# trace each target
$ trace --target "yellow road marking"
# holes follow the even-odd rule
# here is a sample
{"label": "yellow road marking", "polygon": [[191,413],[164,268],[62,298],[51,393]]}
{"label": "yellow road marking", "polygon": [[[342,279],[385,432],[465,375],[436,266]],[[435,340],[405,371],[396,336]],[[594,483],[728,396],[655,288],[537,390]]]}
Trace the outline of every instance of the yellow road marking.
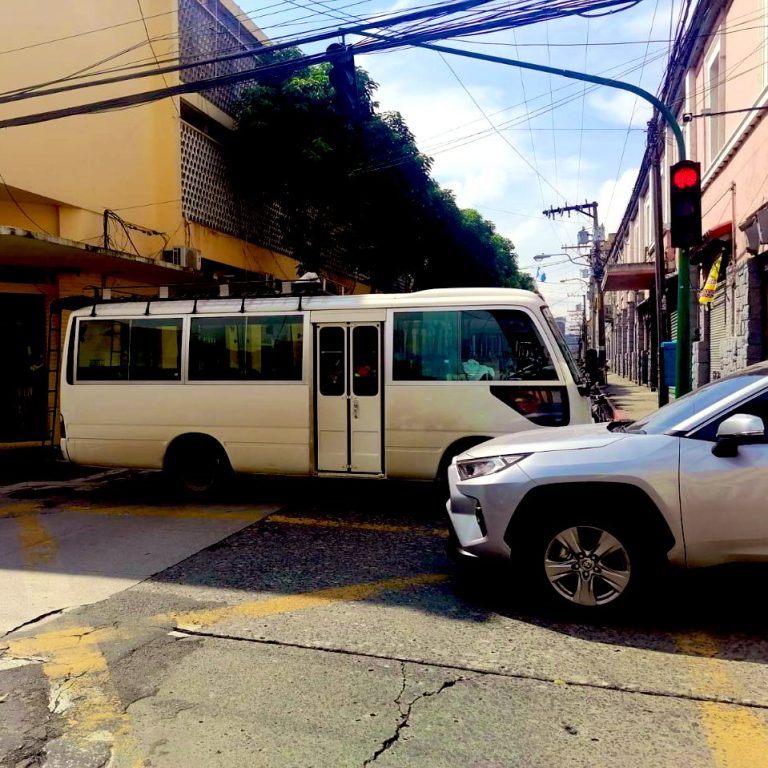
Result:
{"label": "yellow road marking", "polygon": [[279,508],[279,505],[264,505],[263,509],[236,507],[207,507],[198,509],[181,506],[151,506],[117,505],[101,506],[82,504],[64,504],[60,509],[65,512],[99,515],[104,516],[127,516],[153,518],[228,520],[254,522],[261,520],[272,511]]}
{"label": "yellow road marking", "polygon": [[247,602],[231,606],[172,614],[155,618],[174,621],[179,629],[199,629],[210,626],[225,620],[241,617],[256,618],[326,606],[339,602],[359,601],[367,599],[385,591],[400,590],[416,586],[440,583],[450,578],[445,574],[422,574],[416,576],[400,577],[373,582],[339,587],[333,587],[316,591]]}
{"label": "yellow road marking", "polygon": [[89,627],[71,627],[66,629],[48,632],[38,636],[8,640],[7,654],[13,658],[44,657],[43,669],[50,682],[51,698],[49,706],[53,712],[67,717],[67,726],[61,738],[76,748],[84,748],[101,743],[109,746],[113,755],[112,766],[138,766],[143,764],[138,758],[138,749],[130,730],[130,719],[110,678],[106,660],[99,648],[99,644],[116,639],[120,634],[110,628],[95,630]]}
{"label": "yellow road marking", "polygon": [[272,515],[265,521],[275,523],[330,528],[339,528],[389,533],[404,533],[444,538],[448,536],[447,531],[443,529],[426,527],[414,525],[390,525],[392,524],[338,521],[314,518],[295,517],[280,515]]}
{"label": "yellow road marking", "polygon": [[[755,710],[733,704],[722,704],[714,702],[702,702],[700,706],[702,722],[717,768],[757,768],[768,764],[768,728],[765,721]],[[683,652],[699,659],[691,668],[695,692],[710,695],[734,696],[734,681],[729,677],[727,667],[728,662],[718,657],[722,650],[722,645],[719,639],[705,633],[693,633],[676,637],[676,643]]]}
{"label": "yellow road marking", "polygon": [[57,552],[57,545],[55,540],[40,518],[41,505],[36,502],[21,502],[7,505],[0,507],[0,517],[8,517],[18,519],[18,537],[25,568],[30,568],[53,559]]}
{"label": "yellow road marking", "polygon": [[4,517],[17,518],[27,515],[40,513],[41,505],[37,502],[20,502],[16,503],[11,503],[0,506],[0,518]]}
{"label": "yellow road marking", "polygon": [[[346,529],[399,534],[408,534],[444,538],[449,535],[445,529],[414,525],[400,525],[330,520],[319,518],[296,517],[271,514],[274,510],[279,509],[280,505],[266,505],[262,508],[220,506],[216,507],[194,508],[179,505],[163,506],[117,505],[94,505],[86,503],[71,503],[60,506],[59,511],[100,516],[187,519],[229,520],[239,521],[256,522],[266,518],[268,522],[313,527]],[[19,504],[0,508],[0,517],[17,517],[21,520],[30,520],[29,516],[39,511],[40,507],[36,504]],[[27,537],[30,546],[34,543],[33,526],[29,523]],[[44,540],[43,529],[37,531],[38,545]]]}

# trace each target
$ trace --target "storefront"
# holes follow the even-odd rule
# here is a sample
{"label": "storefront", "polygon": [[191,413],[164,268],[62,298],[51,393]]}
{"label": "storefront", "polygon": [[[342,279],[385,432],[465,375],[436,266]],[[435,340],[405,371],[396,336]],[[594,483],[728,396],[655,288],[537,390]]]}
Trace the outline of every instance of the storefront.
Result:
{"label": "storefront", "polygon": [[80,296],[93,297],[96,289],[111,286],[119,287],[154,286],[192,281],[196,276],[189,270],[162,262],[16,228],[0,227],[0,445],[51,441],[54,429],[61,337],[68,316],[67,299]]}

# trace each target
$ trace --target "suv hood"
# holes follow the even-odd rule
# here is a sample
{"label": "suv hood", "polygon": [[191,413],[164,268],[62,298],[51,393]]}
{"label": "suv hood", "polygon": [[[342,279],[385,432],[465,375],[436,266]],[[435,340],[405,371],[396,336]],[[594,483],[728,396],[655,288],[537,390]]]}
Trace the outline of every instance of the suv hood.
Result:
{"label": "suv hood", "polygon": [[608,422],[564,427],[544,427],[506,435],[489,440],[471,448],[462,454],[459,458],[480,458],[496,455],[596,448],[605,446],[623,439],[626,435],[622,432],[612,432],[608,430]]}

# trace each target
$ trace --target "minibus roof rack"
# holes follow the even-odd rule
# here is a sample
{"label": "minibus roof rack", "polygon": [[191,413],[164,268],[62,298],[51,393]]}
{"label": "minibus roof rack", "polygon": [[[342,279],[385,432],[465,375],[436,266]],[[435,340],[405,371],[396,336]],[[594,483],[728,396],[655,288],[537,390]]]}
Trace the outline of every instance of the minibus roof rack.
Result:
{"label": "minibus roof rack", "polygon": [[152,301],[174,299],[198,300],[220,298],[268,298],[340,295],[329,289],[329,281],[312,273],[308,273],[299,278],[291,280],[274,279],[247,281],[219,281],[169,284],[164,285],[98,286],[86,286],[86,289],[93,292],[93,297],[85,296],[69,298],[77,298],[80,306],[103,303],[146,301],[149,305]]}

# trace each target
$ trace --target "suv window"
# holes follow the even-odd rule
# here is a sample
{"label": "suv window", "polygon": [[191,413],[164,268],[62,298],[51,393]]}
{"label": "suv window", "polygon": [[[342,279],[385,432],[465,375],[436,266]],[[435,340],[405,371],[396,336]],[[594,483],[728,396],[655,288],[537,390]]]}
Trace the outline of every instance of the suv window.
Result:
{"label": "suv window", "polygon": [[689,392],[642,419],[628,426],[625,431],[630,433],[653,434],[662,434],[722,400],[738,393],[741,389],[753,386],[766,374],[762,370],[732,375],[725,378],[713,381]]}
{"label": "suv window", "polygon": [[689,436],[693,439],[710,441],[714,442],[716,439],[716,434],[720,424],[728,418],[736,414],[742,414],[759,416],[763,421],[766,428],[768,431],[768,392],[764,392],[731,409],[726,413],[718,417]]}

